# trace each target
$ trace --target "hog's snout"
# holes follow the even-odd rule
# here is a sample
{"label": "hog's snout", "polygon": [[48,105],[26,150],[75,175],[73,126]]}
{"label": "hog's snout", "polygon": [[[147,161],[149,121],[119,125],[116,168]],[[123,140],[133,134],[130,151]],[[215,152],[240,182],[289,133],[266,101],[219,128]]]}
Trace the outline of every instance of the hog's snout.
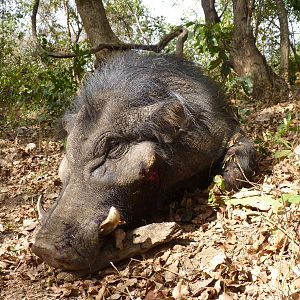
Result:
{"label": "hog's snout", "polygon": [[37,240],[32,247],[32,251],[44,261],[51,266],[61,269],[68,270],[81,270],[88,269],[90,265],[93,263],[82,256],[73,248],[69,247],[69,248],[52,245],[43,240]]}
{"label": "hog's snout", "polygon": [[[43,223],[44,223],[37,234],[35,242],[32,247],[33,252],[48,264],[56,268],[73,271],[88,271],[92,269],[92,266],[102,246],[106,236],[112,233],[117,226],[121,223],[121,216],[118,210],[112,206],[107,213],[96,218],[90,218],[84,221],[84,219],[79,219],[74,216],[66,214],[62,215],[55,205],[49,216]],[[43,207],[40,199],[37,207]]]}

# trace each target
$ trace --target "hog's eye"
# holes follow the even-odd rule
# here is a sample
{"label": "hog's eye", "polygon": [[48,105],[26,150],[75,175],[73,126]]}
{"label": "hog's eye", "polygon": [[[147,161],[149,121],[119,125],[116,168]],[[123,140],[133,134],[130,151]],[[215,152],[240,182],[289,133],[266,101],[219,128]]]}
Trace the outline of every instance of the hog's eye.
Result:
{"label": "hog's eye", "polygon": [[110,159],[116,159],[120,158],[123,154],[127,152],[128,148],[128,144],[122,141],[123,142],[119,142],[115,141],[111,143],[110,144],[109,149],[107,154],[107,158]]}

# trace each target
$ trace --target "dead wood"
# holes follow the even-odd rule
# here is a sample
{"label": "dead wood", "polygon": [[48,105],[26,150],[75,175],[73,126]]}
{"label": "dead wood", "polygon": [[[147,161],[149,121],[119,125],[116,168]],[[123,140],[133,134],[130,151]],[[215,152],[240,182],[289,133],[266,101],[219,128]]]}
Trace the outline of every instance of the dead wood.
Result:
{"label": "dead wood", "polygon": [[93,267],[93,271],[99,270],[109,266],[111,262],[115,263],[136,256],[140,255],[148,251],[158,245],[166,243],[179,237],[182,232],[180,227],[177,223],[173,222],[164,222],[160,223],[154,223],[140,227],[130,231],[126,232],[124,236],[120,238],[120,232],[117,231],[116,239],[112,239],[108,240],[104,247],[99,254],[99,260],[95,263]]}

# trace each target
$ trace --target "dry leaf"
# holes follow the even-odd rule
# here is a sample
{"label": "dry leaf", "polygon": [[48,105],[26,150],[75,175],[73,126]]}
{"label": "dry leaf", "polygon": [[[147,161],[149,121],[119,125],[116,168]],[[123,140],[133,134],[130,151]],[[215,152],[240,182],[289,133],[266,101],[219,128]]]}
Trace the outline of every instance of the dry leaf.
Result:
{"label": "dry leaf", "polygon": [[216,299],[219,300],[232,300],[235,299],[231,296],[225,293],[223,293]]}
{"label": "dry leaf", "polygon": [[172,295],[175,300],[184,300],[188,298],[184,297],[188,295],[188,288],[187,286],[182,284],[182,281],[179,281],[175,287],[172,292]]}
{"label": "dry leaf", "polygon": [[300,264],[295,265],[292,269],[293,271],[296,275],[296,276],[300,277]]}
{"label": "dry leaf", "polygon": [[210,262],[210,269],[213,271],[215,271],[217,267],[221,264],[225,263],[226,261],[226,257],[225,253],[222,252],[217,255],[213,257],[213,258]]}
{"label": "dry leaf", "polygon": [[199,299],[204,300],[215,299],[215,296],[218,294],[214,287],[209,287],[205,289],[201,294],[199,298]]}
{"label": "dry leaf", "polygon": [[105,293],[107,285],[105,283],[100,289],[95,299],[96,300],[104,300]]}
{"label": "dry leaf", "polygon": [[178,266],[179,262],[178,261],[174,261],[171,265],[168,266],[165,272],[164,277],[166,282],[169,282],[174,280],[178,275]]}
{"label": "dry leaf", "polygon": [[120,299],[121,297],[121,295],[116,293],[116,294],[111,295],[109,298],[109,299],[114,300]]}
{"label": "dry leaf", "polygon": [[294,292],[296,293],[292,293],[290,296],[290,299],[295,300],[300,300],[300,292]]}
{"label": "dry leaf", "polygon": [[270,283],[273,287],[277,287],[278,285],[279,278],[280,276],[280,272],[277,268],[271,267],[270,268],[271,272],[270,277]]}
{"label": "dry leaf", "polygon": [[297,278],[297,279],[293,281],[291,285],[293,285],[291,286],[298,290],[300,290],[300,278]]}
{"label": "dry leaf", "polygon": [[159,257],[161,263],[163,264],[166,263],[166,262],[170,256],[171,252],[171,251],[169,248],[168,250],[164,252],[162,256],[160,256],[160,259]]}
{"label": "dry leaf", "polygon": [[36,148],[36,144],[34,143],[28,143],[25,148],[25,150],[24,148],[25,152],[29,153],[30,152]]}
{"label": "dry leaf", "polygon": [[23,223],[22,229],[26,231],[30,231],[34,229],[38,224],[38,221],[37,221],[33,219],[25,219],[24,218]]}

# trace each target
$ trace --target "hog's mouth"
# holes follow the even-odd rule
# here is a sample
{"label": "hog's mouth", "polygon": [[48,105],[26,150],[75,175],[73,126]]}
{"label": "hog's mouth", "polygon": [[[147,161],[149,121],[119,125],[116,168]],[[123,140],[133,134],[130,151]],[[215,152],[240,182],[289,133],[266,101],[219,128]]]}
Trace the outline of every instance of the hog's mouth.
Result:
{"label": "hog's mouth", "polygon": [[[38,241],[33,244],[32,249],[33,252],[49,265],[55,268],[60,269],[72,271],[78,271],[89,270],[93,264],[95,258],[91,259],[91,258],[88,259],[81,255],[74,249],[70,249],[67,251],[56,246],[52,246]],[[71,254],[67,252],[72,252]],[[75,251],[75,256],[74,254]]]}
{"label": "hog's mouth", "polygon": [[[39,257],[49,265],[56,268],[71,271],[89,272],[94,269],[94,265],[103,245],[106,236],[110,235],[115,230],[118,225],[123,223],[120,214],[116,208],[112,206],[106,218],[98,227],[98,236],[97,243],[91,246],[96,251],[89,251],[88,246],[86,251],[78,250],[69,242],[66,236],[62,237],[63,243],[50,243],[47,238],[47,234],[43,234],[43,226],[38,232],[34,243],[32,246],[32,252]],[[43,225],[46,221],[47,213],[43,208],[39,198],[38,205],[39,220]]]}

